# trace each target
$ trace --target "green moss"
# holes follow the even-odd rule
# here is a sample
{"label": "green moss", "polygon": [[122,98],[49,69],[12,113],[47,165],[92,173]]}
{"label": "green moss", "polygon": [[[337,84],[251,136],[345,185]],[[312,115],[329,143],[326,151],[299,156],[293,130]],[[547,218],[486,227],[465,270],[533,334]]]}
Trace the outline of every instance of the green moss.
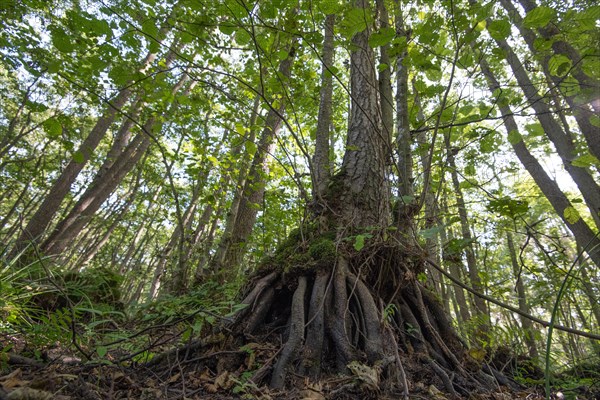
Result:
{"label": "green moss", "polygon": [[288,236],[278,247],[274,254],[263,259],[259,268],[269,270],[276,269],[288,273],[300,270],[304,271],[313,269],[320,266],[331,263],[335,260],[336,248],[334,241],[335,237],[335,232],[330,232],[319,234],[316,224],[307,224],[299,228],[293,229]]}
{"label": "green moss", "polygon": [[316,261],[330,262],[335,260],[336,252],[336,247],[333,241],[326,237],[319,237],[310,243],[308,250],[308,252],[311,258]]}

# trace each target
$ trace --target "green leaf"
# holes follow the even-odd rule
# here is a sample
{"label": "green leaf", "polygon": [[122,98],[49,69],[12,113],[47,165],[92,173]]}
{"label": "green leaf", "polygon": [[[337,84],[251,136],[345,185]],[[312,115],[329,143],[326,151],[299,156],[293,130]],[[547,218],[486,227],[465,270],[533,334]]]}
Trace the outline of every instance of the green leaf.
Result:
{"label": "green leaf", "polygon": [[66,53],[70,53],[74,50],[74,46],[69,37],[62,29],[53,29],[52,32],[52,42],[55,47],[61,52]]}
{"label": "green leaf", "polygon": [[565,209],[563,213],[565,219],[568,223],[573,224],[577,223],[581,217],[577,210],[574,207],[570,206],[566,208]]}
{"label": "green leaf", "polygon": [[415,197],[414,196],[406,195],[402,195],[401,198],[402,204],[411,204],[415,199]]}
{"label": "green leaf", "polygon": [[588,153],[578,157],[571,162],[572,165],[577,167],[586,168],[586,167],[599,166],[600,168],[600,161],[594,156]]}
{"label": "green leaf", "polygon": [[55,118],[51,118],[47,120],[42,123],[44,129],[47,133],[50,138],[54,139],[59,138],[62,132],[62,126],[60,122]]}
{"label": "green leaf", "polygon": [[370,12],[366,9],[360,8],[354,8],[344,15],[343,19],[341,23],[342,28],[343,32],[348,39],[352,38],[356,34],[365,30],[372,21],[372,17]]}
{"label": "green leaf", "polygon": [[527,124],[525,127],[529,135],[535,137],[540,136],[544,136],[545,132],[540,123],[538,122],[531,124]]}
{"label": "green leaf", "polygon": [[572,63],[570,59],[566,56],[562,54],[557,54],[550,58],[548,63],[548,67],[550,74],[556,76],[560,77],[564,76],[568,72],[571,67]]}
{"label": "green leaf", "polygon": [[141,26],[143,33],[152,37],[153,38],[157,38],[159,31],[158,27],[155,25],[155,21],[151,19],[146,19],[142,24]]}
{"label": "green leaf", "polygon": [[231,36],[235,31],[235,26],[227,24],[222,24],[220,25],[219,26],[219,30],[224,34],[228,36]]}
{"label": "green leaf", "polygon": [[574,96],[581,92],[581,88],[578,80],[570,75],[563,79],[559,86],[562,93],[566,96]]}
{"label": "green leaf", "polygon": [[331,14],[335,14],[339,12],[341,8],[341,6],[339,2],[339,0],[322,0],[320,4],[319,5],[320,10],[326,15]]}
{"label": "green leaf", "polygon": [[442,229],[444,227],[440,226],[430,228],[419,231],[419,235],[426,239],[431,239],[435,237]]}
{"label": "green leaf", "polygon": [[527,28],[541,28],[547,25],[551,20],[555,18],[555,10],[549,7],[543,6],[539,6],[528,12],[523,21],[523,26]]}
{"label": "green leaf", "polygon": [[104,358],[108,351],[108,348],[104,346],[99,346],[96,348],[96,352],[100,358]]}
{"label": "green leaf", "polygon": [[365,244],[365,239],[369,237],[371,237],[371,235],[367,234],[360,234],[362,235],[358,235],[355,237],[355,241],[353,246],[356,251],[359,251],[363,249]]}
{"label": "green leaf", "polygon": [[508,140],[511,145],[515,145],[521,142],[523,139],[521,135],[518,130],[512,130],[508,135]]}
{"label": "green leaf", "polygon": [[207,158],[212,164],[214,166],[218,166],[219,164],[219,160],[215,157],[211,155],[208,155]]}
{"label": "green leaf", "polygon": [[394,38],[396,34],[395,29],[388,27],[380,29],[378,32],[373,33],[369,39],[369,43],[370,47],[374,48],[383,46],[390,43]]}
{"label": "green leaf", "polygon": [[77,151],[73,153],[73,161],[77,163],[83,163],[85,162],[85,158],[83,153],[81,151]]}
{"label": "green leaf", "polygon": [[503,40],[507,38],[510,34],[511,30],[511,23],[505,19],[500,20],[496,20],[491,22],[487,27],[487,29],[491,37],[496,40]]}
{"label": "green leaf", "polygon": [[522,200],[516,200],[506,196],[501,198],[491,199],[486,206],[487,210],[491,212],[496,213],[502,216],[509,217],[514,219],[517,216],[526,213],[529,209],[529,202]]}
{"label": "green leaf", "polygon": [[600,127],[600,118],[599,116],[594,114],[589,118],[589,122],[594,126],[596,127]]}

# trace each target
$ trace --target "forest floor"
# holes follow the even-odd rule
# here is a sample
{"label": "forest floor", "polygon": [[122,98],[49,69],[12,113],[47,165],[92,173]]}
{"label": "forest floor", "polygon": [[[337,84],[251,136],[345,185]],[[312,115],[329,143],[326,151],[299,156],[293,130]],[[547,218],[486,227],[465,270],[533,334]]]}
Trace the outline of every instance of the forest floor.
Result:
{"label": "forest floor", "polygon": [[[273,390],[253,383],[252,378],[267,372],[279,351],[279,346],[267,343],[260,344],[254,343],[236,351],[219,349],[215,346],[187,346],[195,353],[189,357],[163,358],[161,362],[139,363],[118,363],[119,358],[123,355],[117,352],[105,355],[102,362],[83,362],[80,357],[69,348],[61,346],[45,349],[41,357],[37,360],[12,353],[0,353],[4,358],[0,363],[0,400],[137,399],[199,399],[214,400],[237,399],[290,399],[313,400],[338,399],[402,399],[401,393],[384,393],[373,387],[362,376],[330,376],[311,383],[300,377],[293,378],[293,389],[285,391]],[[517,399],[540,400],[545,398],[543,388],[539,385],[532,385],[516,391],[498,387],[497,391],[473,394],[467,398],[473,400],[504,400]],[[432,384],[424,382],[409,382],[409,399],[451,399]],[[563,395],[555,393],[552,398],[587,400],[600,399],[600,383],[595,383],[596,392],[592,393],[589,387],[579,387]],[[231,369],[233,358],[241,362],[236,370]],[[6,344],[7,336],[0,335],[0,343]]]}

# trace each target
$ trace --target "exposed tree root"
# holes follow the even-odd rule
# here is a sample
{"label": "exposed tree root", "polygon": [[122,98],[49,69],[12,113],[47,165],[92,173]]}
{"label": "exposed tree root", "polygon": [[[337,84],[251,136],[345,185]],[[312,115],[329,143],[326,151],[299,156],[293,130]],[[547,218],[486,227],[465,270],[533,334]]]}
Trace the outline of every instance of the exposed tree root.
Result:
{"label": "exposed tree root", "polygon": [[[378,254],[370,254],[367,260],[340,255],[328,266],[322,264],[312,268],[298,268],[287,272],[275,267],[258,274],[250,284],[242,302],[247,305],[225,327],[228,339],[221,345],[237,351],[247,343],[282,343],[280,350],[271,354],[254,373],[252,379],[257,386],[267,383],[275,390],[293,386],[301,387],[308,381],[317,382],[327,377],[341,373],[350,379],[340,383],[337,389],[360,391],[362,397],[382,391],[401,398],[408,398],[411,391],[433,385],[455,399],[475,391],[493,391],[500,385],[510,385],[510,381],[489,367],[483,368],[469,356],[465,346],[454,330],[441,305],[423,284],[416,280],[415,263],[407,263],[388,247]],[[211,367],[217,373],[240,370],[246,362],[243,352],[238,351],[225,362],[221,361]],[[388,277],[381,277],[382,269],[389,273]]]}
{"label": "exposed tree root", "polygon": [[[330,269],[302,270],[286,274],[279,270],[272,271],[255,280],[243,301],[248,307],[241,311],[230,326],[231,331],[247,338],[271,336],[284,338],[281,351],[270,372],[270,387],[282,388],[303,376],[315,381],[324,376],[336,373],[354,374],[357,382],[367,378],[356,372],[359,366],[372,375],[373,382],[363,382],[362,388],[381,389],[406,397],[416,381],[424,380],[437,386],[449,395],[457,398],[474,390],[493,390],[499,384],[511,383],[504,378],[496,377],[497,371],[483,370],[470,358],[462,342],[455,332],[442,307],[422,284],[415,278],[415,274],[396,265],[397,273],[386,281],[380,275],[376,278],[381,291],[393,293],[390,311],[384,316],[383,297],[369,289],[369,274],[357,275],[358,267],[344,256],[340,256]],[[263,368],[259,378],[269,377],[268,372]],[[393,291],[387,286],[396,284]]]}

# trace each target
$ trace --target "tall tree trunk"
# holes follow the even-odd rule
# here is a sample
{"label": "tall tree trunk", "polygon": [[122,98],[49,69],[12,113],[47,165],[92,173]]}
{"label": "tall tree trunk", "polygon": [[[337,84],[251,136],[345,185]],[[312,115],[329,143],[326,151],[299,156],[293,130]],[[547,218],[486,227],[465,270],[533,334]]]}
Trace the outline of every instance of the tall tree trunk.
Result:
{"label": "tall tree trunk", "polygon": [[[144,124],[142,129],[120,153],[115,148],[120,150],[122,138],[129,135],[128,130],[133,126],[125,121],[117,141],[105,162],[103,166],[87,189],[66,217],[58,223],[56,227],[42,246],[43,251],[48,255],[60,254],[68,244],[73,240],[110,195],[119,185],[124,178],[142,158],[151,144],[153,133],[161,130],[156,127],[156,117],[150,116]],[[189,78],[185,74],[172,89],[172,95],[177,93]],[[188,93],[195,83],[192,83],[185,92]],[[171,107],[171,112],[176,108],[175,103]]]}
{"label": "tall tree trunk", "polygon": [[[231,214],[235,217],[228,220],[225,234],[221,239],[217,252],[211,261],[211,270],[221,274],[228,275],[241,264],[242,258],[246,250],[246,243],[251,233],[255,222],[258,209],[262,203],[268,172],[268,155],[273,152],[274,140],[282,124],[282,116],[285,111],[286,103],[286,96],[281,96],[278,109],[270,109],[266,117],[265,125],[263,130],[243,188],[240,194],[237,212]],[[290,48],[287,58],[280,63],[278,74],[286,81],[290,78],[292,66],[296,49],[295,41]]]}
{"label": "tall tree trunk", "polygon": [[[411,146],[412,144],[412,138],[410,130],[409,119],[410,113],[408,107],[408,67],[404,65],[408,51],[404,50],[396,57],[396,82],[397,86],[396,97],[396,113],[397,135],[398,162],[399,188],[399,194],[406,197],[400,199],[402,203],[407,202],[410,198],[414,196],[413,183],[413,163]],[[408,43],[409,35],[405,28],[403,16],[398,2],[396,13],[396,32],[400,37],[404,37]],[[429,161],[423,158],[421,160],[424,169],[430,168]],[[419,112],[422,111],[419,104]],[[409,214],[409,219],[413,216]],[[404,208],[409,207],[406,204]]]}
{"label": "tall tree trunk", "polygon": [[[516,280],[515,286],[518,298],[519,310],[528,315],[531,313],[527,301],[525,287],[521,278],[521,269],[518,262],[512,234],[507,231],[507,244],[514,276]],[[521,325],[523,329],[523,333],[530,357],[537,358],[538,354],[535,338],[535,332],[532,321],[527,318],[521,316]]]}
{"label": "tall tree trunk", "polygon": [[[549,68],[549,64],[552,54],[544,55],[541,65],[546,75],[555,87],[559,91],[569,107],[586,141],[591,154],[600,160],[600,128],[592,124],[594,113],[590,105],[594,103],[589,95],[589,91],[596,92],[600,87],[600,82],[586,75],[581,68],[582,58],[574,48],[564,40],[558,39],[560,32],[554,24],[548,24],[547,27],[538,30],[541,37],[547,40],[552,40],[552,46],[554,53],[568,57],[572,64],[569,74],[577,79],[584,94],[579,93],[571,95],[560,89],[565,77],[552,74]],[[521,18],[518,11],[510,0],[501,0],[500,2],[512,20],[518,28],[532,54],[539,55],[539,51],[534,47],[537,36],[534,31],[523,26]],[[526,11],[531,11],[536,7],[533,1],[523,1]],[[557,108],[556,112],[562,114],[561,110]],[[596,112],[600,112],[597,108]]]}
{"label": "tall tree trunk", "polygon": [[334,60],[334,46],[333,42],[334,38],[335,15],[331,14],[326,17],[324,32],[325,33],[323,49],[321,79],[320,101],[316,132],[315,147],[315,151],[313,159],[313,166],[314,170],[313,185],[314,191],[313,196],[317,202],[321,202],[322,197],[326,191],[329,180],[331,168],[330,155],[330,127],[332,123],[332,109],[333,75],[331,70]]}
{"label": "tall tree trunk", "polygon": [[562,160],[565,169],[573,179],[584,198],[597,227],[600,227],[600,187],[590,173],[584,168],[573,165],[572,163],[577,153],[573,140],[560,126],[553,116],[553,112],[547,103],[545,99],[541,97],[535,85],[531,80],[522,64],[510,45],[505,39],[495,39],[496,44],[506,53],[506,59],[509,64],[520,87],[527,99],[528,104],[533,108],[542,127],[547,137],[554,145],[558,154]]}
{"label": "tall tree trunk", "polygon": [[[542,38],[552,41],[552,48],[555,54],[559,54],[567,56],[572,62],[572,71],[569,72],[576,78],[584,92],[583,102],[588,102],[592,109],[596,113],[600,113],[600,101],[598,101],[597,94],[600,87],[600,83],[598,79],[585,73],[581,65],[582,58],[576,49],[569,43],[563,39],[558,24],[550,23],[544,27],[537,29]],[[586,136],[587,140],[592,139],[591,144],[588,140],[588,145],[594,149],[594,153],[600,160],[600,155],[596,154],[599,149],[600,140],[597,136],[589,138]],[[519,0],[526,12],[534,10],[537,6],[535,0]],[[581,107],[587,110],[588,104],[579,104],[583,101],[576,100],[575,105],[577,109]],[[514,9],[511,4],[501,0],[503,6],[507,6],[507,10]],[[518,12],[513,15],[518,18]],[[573,111],[577,116],[577,110]],[[579,114],[579,119],[583,116]],[[596,126],[596,133],[598,128]]]}
{"label": "tall tree trunk", "polygon": [[[472,286],[478,293],[484,293],[484,288],[479,275],[479,270],[473,246],[474,239],[472,235],[465,202],[464,197],[458,176],[457,166],[455,160],[455,149],[452,148],[450,141],[450,131],[445,131],[444,138],[447,154],[447,163],[450,170],[454,194],[455,194],[460,222],[462,238],[464,241],[464,253],[466,257],[469,279]],[[487,305],[485,300],[478,296],[474,296],[474,300],[477,314],[483,320],[478,324],[484,334],[489,329],[489,322]]]}
{"label": "tall tree trunk", "polygon": [[[113,101],[109,103],[107,108],[78,149],[77,153],[81,155],[81,160],[76,161],[72,159],[61,173],[42,203],[38,208],[17,240],[13,253],[18,252],[31,241],[39,243],[44,232],[58,211],[61,204],[69,192],[73,183],[83,168],[90,159],[99,144],[114,121],[117,115],[123,108],[131,96],[132,92],[130,85],[126,85],[125,89],[121,90]],[[156,53],[149,53],[142,62],[139,71],[143,73],[152,63],[156,57]]]}
{"label": "tall tree trunk", "polygon": [[[513,116],[509,106],[499,103],[500,110],[504,116],[504,124],[507,132],[513,136],[510,141],[514,151],[522,164],[531,176],[550,203],[558,215],[573,234],[576,242],[583,249],[587,252],[593,262],[600,267],[600,240],[594,233],[582,218],[573,219],[565,217],[565,210],[574,208],[567,197],[560,189],[556,182],[550,178],[539,162],[529,151],[522,138],[519,133],[519,128]],[[480,67],[488,83],[489,88],[492,93],[501,87],[484,59],[480,59]]]}
{"label": "tall tree trunk", "polygon": [[[340,173],[343,189],[340,194],[339,204],[343,223],[339,225],[357,229],[355,234],[370,226],[388,226],[390,214],[389,205],[389,188],[386,165],[390,155],[386,134],[382,131],[381,112],[377,78],[374,67],[374,53],[368,42],[371,27],[367,27],[353,37],[352,44],[355,49],[350,56],[351,103],[349,124],[345,152]],[[356,1],[357,8],[365,9],[365,13],[371,13],[365,0]]]}

